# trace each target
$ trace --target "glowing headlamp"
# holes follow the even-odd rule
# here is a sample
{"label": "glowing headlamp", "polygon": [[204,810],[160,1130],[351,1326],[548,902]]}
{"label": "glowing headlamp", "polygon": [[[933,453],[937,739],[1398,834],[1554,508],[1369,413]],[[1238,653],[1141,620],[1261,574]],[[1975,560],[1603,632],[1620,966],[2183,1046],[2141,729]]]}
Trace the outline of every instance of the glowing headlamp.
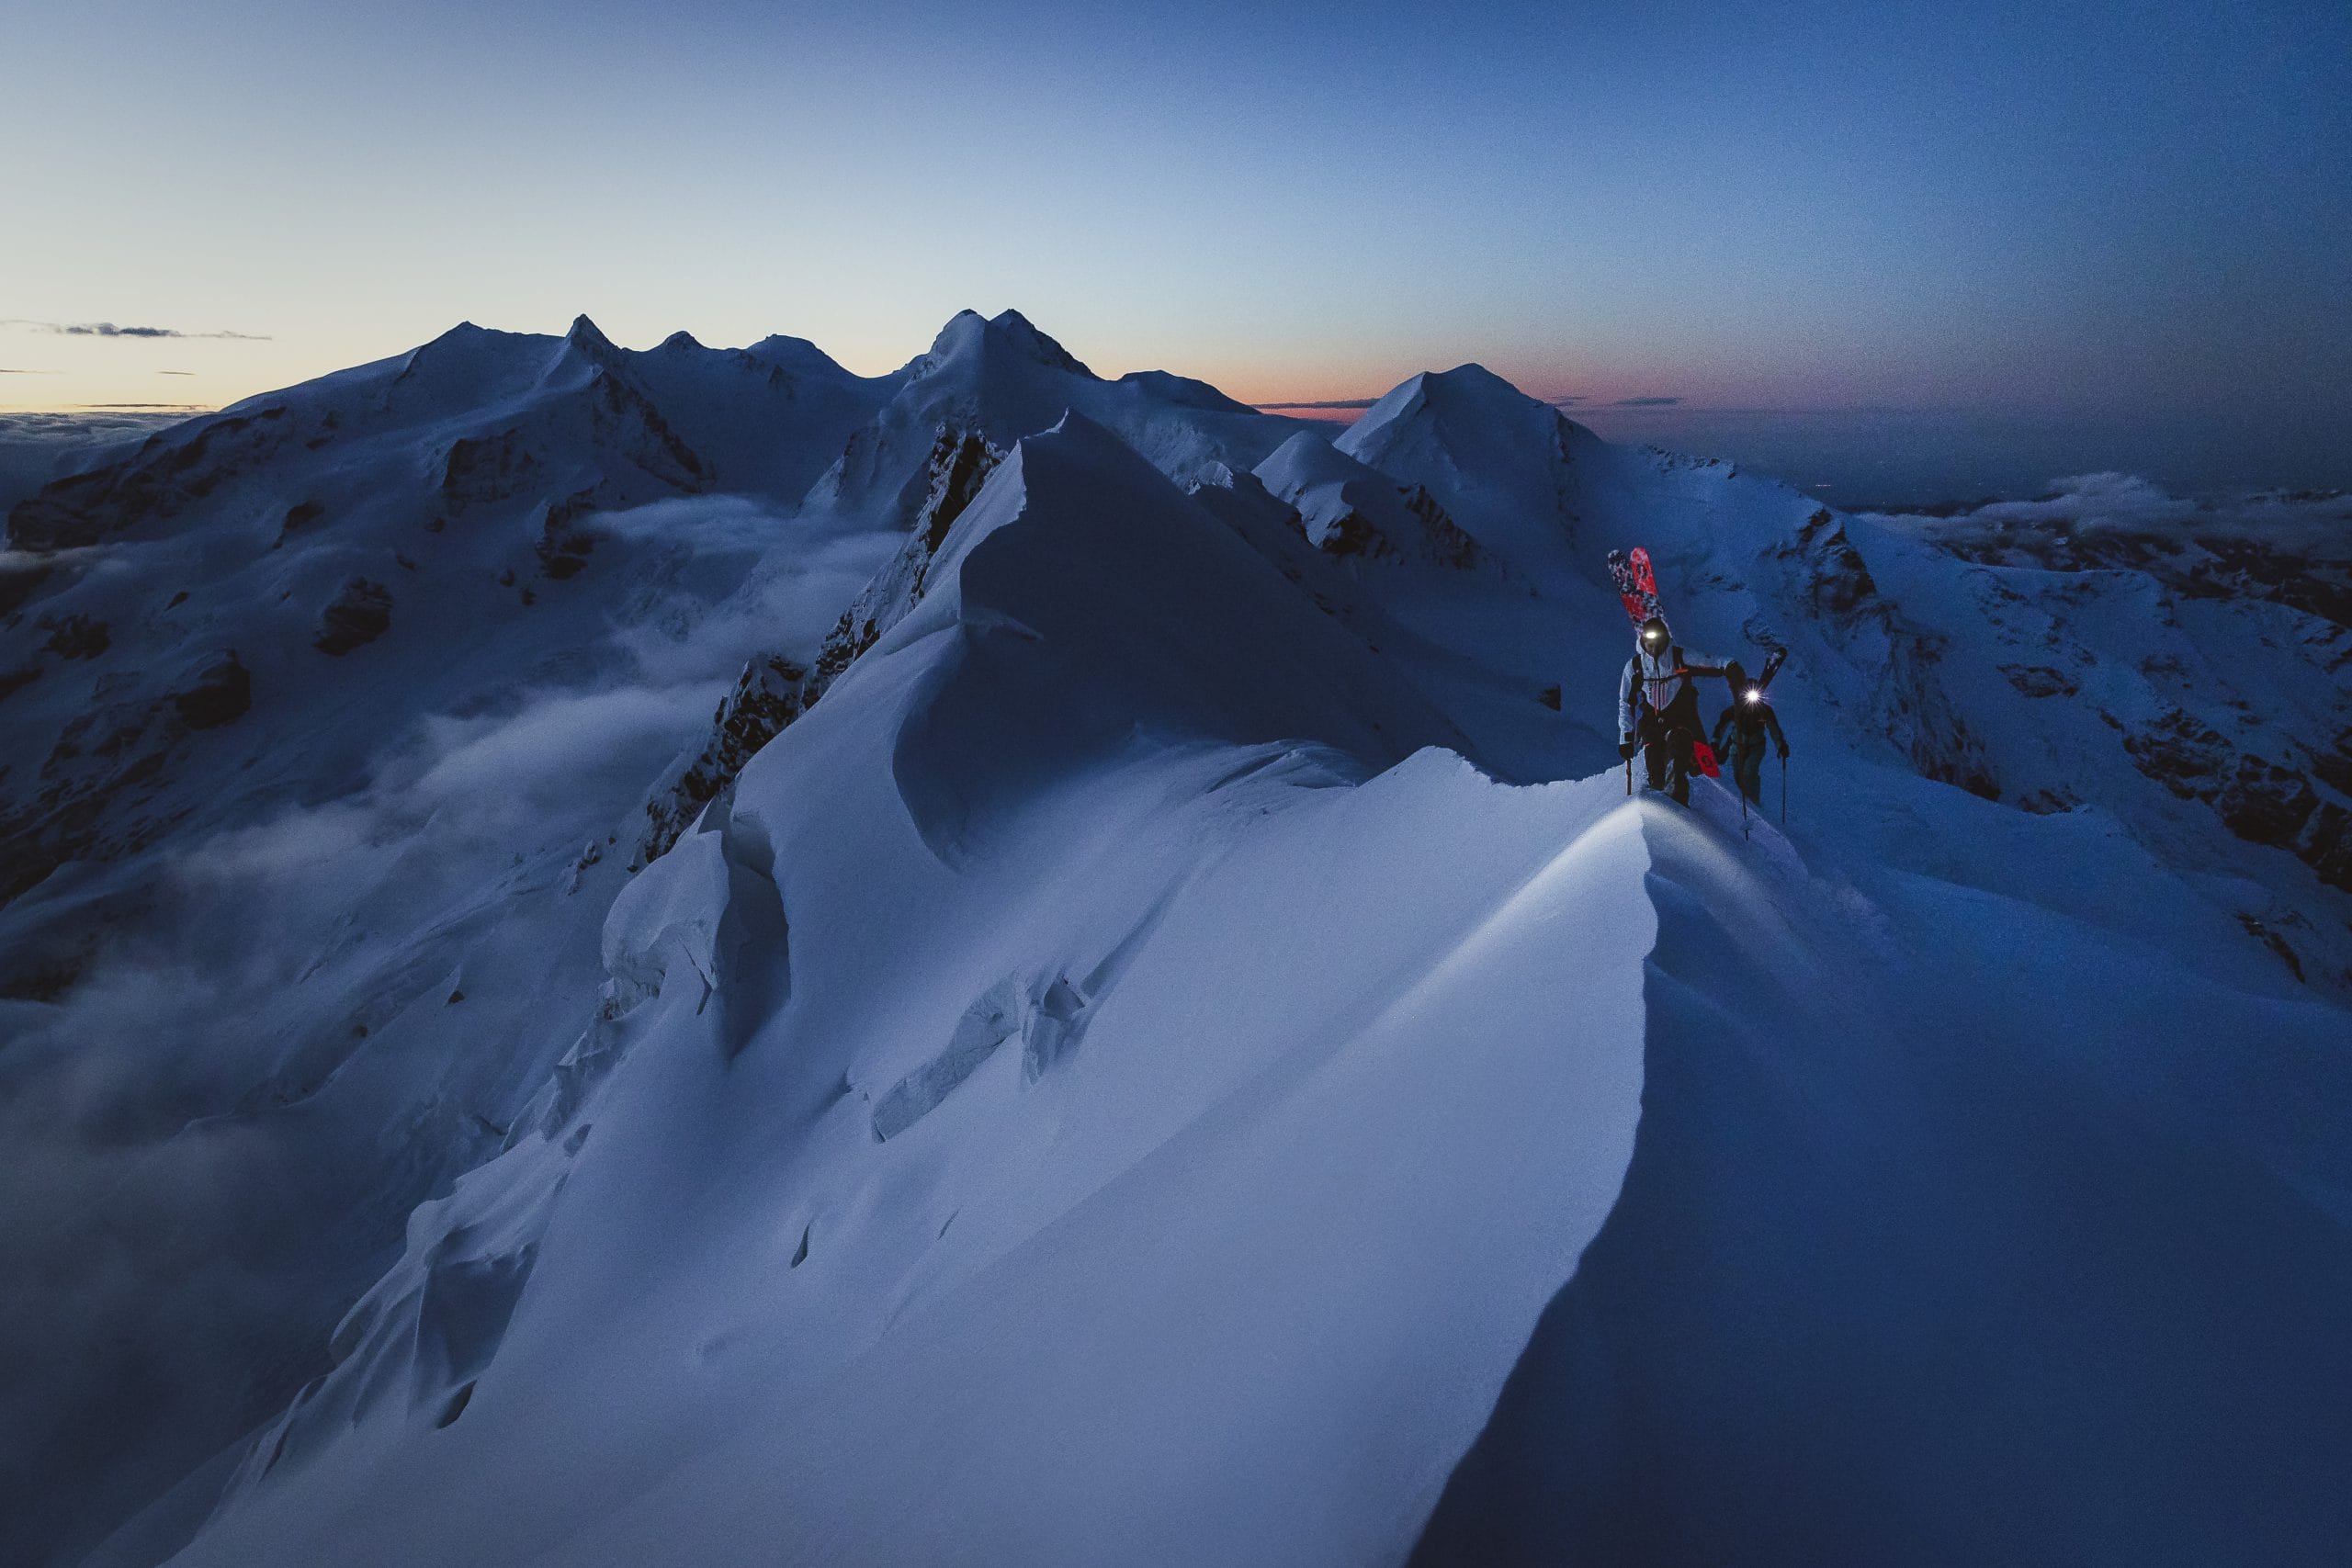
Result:
{"label": "glowing headlamp", "polygon": [[1750,704],[1760,702],[1764,696],[1760,686],[1750,685],[1742,694],[1744,701]]}

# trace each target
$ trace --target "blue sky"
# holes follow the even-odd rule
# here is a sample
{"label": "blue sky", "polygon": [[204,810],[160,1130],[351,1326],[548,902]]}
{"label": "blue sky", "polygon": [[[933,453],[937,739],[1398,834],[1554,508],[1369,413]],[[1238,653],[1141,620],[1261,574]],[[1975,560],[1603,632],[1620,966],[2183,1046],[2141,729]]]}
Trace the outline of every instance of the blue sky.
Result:
{"label": "blue sky", "polygon": [[[102,2],[17,10],[1,57],[0,408],[226,400],[408,347],[458,321],[554,332],[582,310],[625,344],[684,328],[714,344],[789,331],[873,373],[911,357],[955,309],[1019,307],[1102,370],[1168,365],[1252,400],[1362,397],[1422,367],[1478,359],[1541,395],[1679,398],[1688,408],[2001,409],[2083,421],[2186,418],[2294,432],[2314,452],[2352,448],[2352,8],[2339,4],[1172,6],[421,4],[374,6]],[[187,336],[58,333],[101,321]]]}

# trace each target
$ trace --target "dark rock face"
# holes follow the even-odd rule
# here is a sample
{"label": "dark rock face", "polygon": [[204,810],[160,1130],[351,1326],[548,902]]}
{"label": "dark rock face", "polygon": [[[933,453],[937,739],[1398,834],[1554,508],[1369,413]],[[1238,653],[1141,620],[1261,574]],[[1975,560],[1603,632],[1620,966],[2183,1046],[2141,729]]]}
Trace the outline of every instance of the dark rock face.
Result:
{"label": "dark rock face", "polygon": [[322,611],[313,646],[322,652],[337,658],[382,636],[390,627],[391,598],[385,586],[363,578],[354,578]]}
{"label": "dark rock face", "polygon": [[172,694],[170,700],[181,721],[193,730],[212,729],[234,721],[251,709],[251,676],[232,650],[224,659],[202,671],[194,684]]}
{"label": "dark rock face", "polygon": [[1847,616],[1878,595],[1878,588],[1862,558],[1847,535],[1842,522],[1827,508],[1817,510],[1799,531],[1798,545],[1819,564],[1811,590],[1813,604],[1826,615]]}
{"label": "dark rock face", "polygon": [[93,660],[104,653],[112,643],[108,625],[84,614],[74,614],[50,624],[51,635],[43,646],[49,651],[66,659]]}
{"label": "dark rock face", "polygon": [[[639,869],[671,849],[711,799],[734,779],[750,758],[800,716],[808,702],[807,668],[777,656],[760,656],[747,663],[732,691],[714,713],[712,736],[702,750],[645,807],[649,825],[632,869]],[[601,856],[593,844],[579,863],[583,867]]]}
{"label": "dark rock face", "polygon": [[[1932,535],[1936,545],[1964,559],[1986,565],[2024,566],[2052,571],[2131,570],[2145,574],[2183,597],[2258,599],[2279,604],[2341,627],[2352,628],[2352,561],[2335,556],[2306,554],[2248,538],[2193,530],[2183,535],[2019,525]],[[2305,494],[2289,499],[2318,499]]]}
{"label": "dark rock face", "polygon": [[566,581],[582,570],[595,545],[595,535],[578,525],[578,520],[597,509],[597,491],[593,488],[573,494],[549,505],[542,525],[541,536],[535,547],[546,576],[554,581]]}
{"label": "dark rock face", "polygon": [[454,513],[511,499],[528,491],[537,480],[541,461],[524,439],[521,430],[509,430],[492,435],[461,438],[453,444],[446,457],[439,494],[444,509]]}
{"label": "dark rock face", "polygon": [[835,680],[922,600],[927,589],[928,570],[955,524],[1003,459],[1003,454],[975,433],[942,429],[927,457],[928,490],[906,545],[875,577],[836,624],[809,668],[775,653],[750,660],[736,686],[714,714],[712,736],[698,754],[677,768],[645,805],[648,824],[630,868],[639,870],[668,851],[757,751],[815,705]]}
{"label": "dark rock face", "polygon": [[[1791,572],[1792,586],[1848,646],[1859,661],[1875,664],[1882,675],[1872,693],[1870,718],[1920,774],[1994,801],[2003,798],[2002,784],[1994,772],[1985,747],[1940,676],[1948,644],[1941,635],[1909,619],[1881,590],[1838,515],[1823,507],[1814,512],[1789,542],[1773,552]],[[1774,642],[1769,628],[1756,626],[1749,634],[1767,647]]]}
{"label": "dark rock face", "polygon": [[91,706],[64,726],[38,772],[36,786],[11,805],[0,805],[0,904],[32,887],[65,861],[106,858],[137,850],[172,828],[175,817],[157,805],[157,791],[170,777],[175,760],[195,733],[229,725],[251,709],[251,674],[231,651],[203,669],[176,690],[107,697],[108,684],[102,682]]}
{"label": "dark rock face", "polygon": [[52,563],[43,562],[38,564],[0,568],[0,617],[12,615],[25,604],[53,575],[55,569]]}
{"label": "dark rock face", "polygon": [[920,519],[926,562],[939,548],[956,518],[963,513],[1002,456],[979,434],[941,431],[928,457],[927,469],[932,479],[930,496]]}
{"label": "dark rock face", "polygon": [[44,551],[88,546],[153,517],[166,516],[261,465],[284,440],[286,409],[274,406],[252,414],[223,415],[199,423],[191,437],[179,438],[179,429],[151,437],[131,458],[86,473],[58,479],[17,504],[9,513],[7,541],[18,549]]}
{"label": "dark rock face", "polygon": [[325,514],[324,504],[312,499],[297,503],[287,511],[281,523],[280,539],[300,530]]}
{"label": "dark rock face", "polygon": [[1338,558],[1382,558],[1395,553],[1385,535],[1359,511],[1351,510],[1326,524],[1314,542],[1325,554]]}
{"label": "dark rock face", "polygon": [[1440,564],[1459,570],[1471,570],[1481,564],[1485,552],[1475,538],[1460,527],[1423,485],[1414,484],[1403,491],[1406,507],[1420,521],[1423,530],[1423,542],[1432,558]]}
{"label": "dark rock face", "polygon": [[[2303,771],[2240,749],[2188,712],[2175,708],[2148,726],[2126,731],[2121,743],[2139,771],[2180,798],[2211,806],[2232,833],[2250,842],[2283,849],[2303,860],[2325,883],[2352,892],[2352,812],[2322,797]],[[2340,765],[2337,758],[2319,759],[2312,771],[2324,775]]]}
{"label": "dark rock face", "polygon": [[2051,667],[2006,664],[2000,667],[2003,673],[2019,693],[2030,697],[2071,696],[2078,694],[2078,684],[2063,671]]}

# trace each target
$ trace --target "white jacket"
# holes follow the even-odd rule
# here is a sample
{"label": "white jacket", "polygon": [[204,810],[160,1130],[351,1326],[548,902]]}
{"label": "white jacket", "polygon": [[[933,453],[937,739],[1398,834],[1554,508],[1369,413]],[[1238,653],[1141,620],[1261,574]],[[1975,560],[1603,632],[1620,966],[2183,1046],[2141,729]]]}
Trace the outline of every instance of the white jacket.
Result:
{"label": "white jacket", "polygon": [[1672,643],[1662,652],[1654,656],[1639,646],[1622,671],[1619,697],[1619,725],[1621,743],[1634,739],[1637,726],[1637,694],[1653,709],[1662,713],[1685,683],[1697,678],[1696,671],[1720,672],[1725,661]]}

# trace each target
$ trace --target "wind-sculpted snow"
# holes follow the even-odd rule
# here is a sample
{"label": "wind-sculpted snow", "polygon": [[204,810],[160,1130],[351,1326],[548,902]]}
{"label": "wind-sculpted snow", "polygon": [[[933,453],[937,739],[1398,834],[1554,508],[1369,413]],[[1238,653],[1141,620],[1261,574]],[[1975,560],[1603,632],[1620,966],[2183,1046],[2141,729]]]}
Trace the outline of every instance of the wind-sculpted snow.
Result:
{"label": "wind-sculpted snow", "polygon": [[1351,459],[1318,435],[1305,432],[1291,438],[1254,471],[1269,491],[1298,509],[1306,537],[1327,555],[1374,559],[1408,558],[1459,569],[1477,568],[1487,558],[1478,543],[1452,521],[1423,487],[1401,487],[1375,470]]}
{"label": "wind-sculpted snow", "polygon": [[1370,649],[1306,604],[1270,566],[1105,431],[1072,415],[1048,437],[1023,442],[949,538],[942,558],[956,585],[898,625],[886,649],[943,635],[950,644],[910,713],[893,759],[893,776],[913,818],[937,852],[953,856],[974,828],[1077,772],[1140,745],[1209,739],[1241,744],[1320,740],[1380,767],[1422,745],[1464,740],[1439,715],[1385,680]]}
{"label": "wind-sculpted snow", "polygon": [[1054,426],[1069,411],[1105,426],[1178,483],[1190,483],[1216,464],[1246,470],[1306,423],[1257,412],[1183,378],[1139,376],[1104,381],[1013,310],[989,321],[967,310],[948,322],[931,349],[899,373],[893,397],[870,425],[853,435],[841,458],[810,492],[810,505],[841,513],[907,514],[920,502],[926,487],[925,457],[940,429],[969,431],[1001,448]]}
{"label": "wind-sculpted snow", "polygon": [[[858,378],[797,338],[726,350],[457,330],[411,354],[79,457],[15,511],[0,575],[0,1558],[100,1563],[933,1562],[1361,1562],[1433,1561],[2181,1561],[2340,1559],[2347,1381],[2329,1318],[2347,1269],[2352,774],[2337,500],[2276,497],[2220,518],[2112,479],[1948,518],[1851,516],[1724,464],[1611,446],[1475,365],[1408,380],[1333,445],[1175,375],[1100,376],[1017,314],[965,314],[901,371]],[[1690,811],[1629,799],[1611,706],[1629,634],[1601,556],[1640,543],[1684,645],[1789,661],[1770,693],[1795,753],[1755,810],[1703,783]]]}
{"label": "wind-sculpted snow", "polygon": [[[746,771],[737,808],[798,812],[777,845],[786,906],[829,908],[793,924],[794,1001],[730,1067],[696,971],[629,1013],[630,1055],[579,1116],[593,1131],[566,1156],[557,1129],[472,1178],[543,1196],[532,1278],[486,1370],[458,1369],[236,1494],[183,1560],[522,1561],[1093,1561],[1106,1539],[1135,1561],[1356,1562],[1402,1553],[1533,1319],[1611,1204],[1637,1116],[1640,958],[1650,939],[1638,839],[1611,786],[1508,790],[1434,751],[1367,784],[1307,755],[1193,749],[1147,755],[1099,773],[951,871],[923,852],[886,792],[808,796],[815,750],[888,746],[847,687]],[[1042,1053],[983,1051],[910,1120],[904,1084],[973,1035],[974,998],[1014,997],[1003,976],[1055,974],[1083,987],[1084,1034]],[[513,1235],[498,1188],[429,1217],[395,1279],[427,1279],[455,1234]],[[634,904],[616,952],[676,918]],[[628,1506],[606,1509],[598,1476],[636,1475]],[[314,1533],[328,1517],[370,1519],[362,1535]],[[1401,903],[1400,882],[1443,892]]]}
{"label": "wind-sculpted snow", "polygon": [[926,468],[930,486],[904,543],[841,615],[813,661],[805,666],[782,654],[763,652],[747,661],[734,689],[715,712],[710,739],[693,756],[682,758],[653,790],[644,807],[647,822],[631,865],[637,870],[666,852],[710,799],[731,783],[750,758],[816,703],[854,661],[922,601],[933,564],[951,528],[1004,456],[977,434],[942,430],[935,439]]}
{"label": "wind-sculpted snow", "polygon": [[[2352,1136],[2344,1119],[2280,1111],[2352,1103],[2344,1012],[2312,998],[2257,994],[2199,973],[2193,955],[2228,934],[2165,917],[2183,901],[2116,836],[2087,834],[2041,870],[2082,890],[2083,913],[2048,908],[2030,885],[1982,888],[1865,866],[1861,887],[1819,882],[1771,832],[1746,845],[1720,800],[1696,821],[1654,815],[1645,824],[1660,931],[1648,964],[1645,1113],[1623,1199],[1573,1284],[1555,1301],[1414,1557],[1415,1563],[2327,1563],[2352,1540],[2352,1426],[2343,1417],[2352,1369],[2338,1307],[2352,1295]],[[2010,813],[1946,792],[1951,829],[2049,841]],[[2098,905],[2138,902],[2142,915],[2126,939]]]}

